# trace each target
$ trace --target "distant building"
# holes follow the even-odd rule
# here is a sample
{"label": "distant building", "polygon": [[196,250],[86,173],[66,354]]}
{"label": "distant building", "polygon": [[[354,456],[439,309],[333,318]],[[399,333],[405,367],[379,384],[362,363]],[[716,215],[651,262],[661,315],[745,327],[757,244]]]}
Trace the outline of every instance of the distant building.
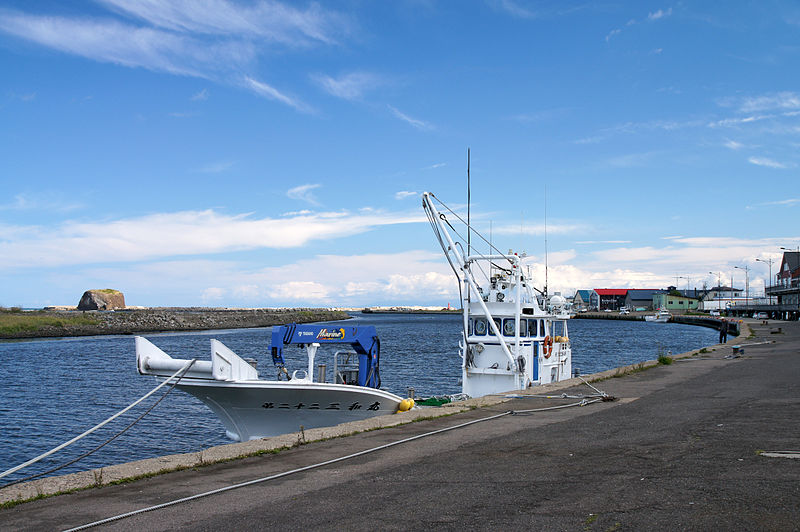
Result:
{"label": "distant building", "polygon": [[617,310],[624,306],[625,306],[625,300],[627,295],[628,289],[594,289],[594,292],[598,295],[599,301],[598,310]]}
{"label": "distant building", "polygon": [[699,300],[681,295],[678,291],[674,290],[670,291],[664,291],[658,292],[653,295],[653,303],[656,308],[665,308],[669,310],[681,311],[694,310],[698,308]]}
{"label": "distant building", "polygon": [[597,308],[592,306],[591,296],[592,294],[592,290],[577,290],[577,291],[573,299],[573,308],[579,309],[580,308]]}
{"label": "distant building", "polygon": [[653,295],[664,291],[660,289],[628,289],[625,301],[625,306],[632,310],[641,309],[649,310],[655,308],[653,304]]}
{"label": "distant building", "polygon": [[702,299],[707,301],[712,300],[729,300],[739,298],[744,290],[726,286],[718,286],[710,288]]}
{"label": "distant building", "polygon": [[778,305],[800,308],[800,252],[784,252],[780,267],[775,276],[775,284],[766,288],[767,295],[776,296]]}
{"label": "distant building", "polygon": [[676,289],[680,294],[686,297],[697,299],[699,300],[704,299],[708,291],[707,289],[691,288],[693,289]]}

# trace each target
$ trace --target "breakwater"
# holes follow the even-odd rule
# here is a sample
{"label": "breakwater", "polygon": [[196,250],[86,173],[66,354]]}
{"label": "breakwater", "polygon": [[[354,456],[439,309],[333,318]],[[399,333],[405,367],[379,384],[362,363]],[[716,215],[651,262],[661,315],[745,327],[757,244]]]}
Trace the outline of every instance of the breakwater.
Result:
{"label": "breakwater", "polygon": [[[653,313],[651,312],[640,312],[621,315],[612,313],[592,312],[587,313],[580,313],[574,316],[573,319],[592,319],[607,320],[630,321],[645,321],[645,316]],[[678,315],[671,316],[670,322],[691,325],[700,326],[719,330],[720,324],[720,318],[707,316],[689,315]],[[728,325],[728,334],[736,335],[740,335],[740,320],[732,318],[726,318]]]}
{"label": "breakwater", "polygon": [[158,308],[105,311],[45,311],[3,312],[0,316],[0,339],[11,339],[86,336],[175,331],[186,331],[264,327],[294,322],[303,323],[348,319],[349,315],[344,312],[325,309],[302,308],[296,309],[223,309],[191,307],[187,308]]}

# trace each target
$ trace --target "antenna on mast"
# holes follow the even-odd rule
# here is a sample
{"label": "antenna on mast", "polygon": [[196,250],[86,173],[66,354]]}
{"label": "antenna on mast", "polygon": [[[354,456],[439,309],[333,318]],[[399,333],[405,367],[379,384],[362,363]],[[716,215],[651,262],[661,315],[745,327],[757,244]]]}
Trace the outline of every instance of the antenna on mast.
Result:
{"label": "antenna on mast", "polygon": [[544,237],[545,251],[545,275],[544,296],[546,300],[548,291],[548,266],[547,231],[547,188],[545,183],[544,192]]}
{"label": "antenna on mast", "polygon": [[467,240],[468,246],[467,255],[469,256],[471,253],[471,229],[470,214],[471,194],[470,171],[470,148],[468,148],[467,183]]}

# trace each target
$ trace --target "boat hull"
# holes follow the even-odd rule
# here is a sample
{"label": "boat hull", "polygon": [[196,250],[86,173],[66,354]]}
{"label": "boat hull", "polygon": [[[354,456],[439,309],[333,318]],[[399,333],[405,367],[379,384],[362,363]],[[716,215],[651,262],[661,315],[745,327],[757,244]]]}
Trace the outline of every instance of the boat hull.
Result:
{"label": "boat hull", "polygon": [[649,322],[658,323],[665,323],[669,322],[670,318],[669,316],[663,317],[649,316],[645,316],[645,321]]}
{"label": "boat hull", "polygon": [[274,436],[312,428],[325,427],[395,413],[402,398],[382,390],[357,386],[308,382],[298,383],[278,381],[224,382],[203,379],[194,381],[185,379],[178,384],[178,388],[196,397],[209,407],[225,426],[227,436],[237,442]]}

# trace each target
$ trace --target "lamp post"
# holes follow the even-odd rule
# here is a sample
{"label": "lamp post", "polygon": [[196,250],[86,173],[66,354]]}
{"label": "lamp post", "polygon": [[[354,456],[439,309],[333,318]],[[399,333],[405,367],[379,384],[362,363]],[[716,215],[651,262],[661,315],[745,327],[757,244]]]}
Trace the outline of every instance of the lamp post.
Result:
{"label": "lamp post", "polygon": [[746,312],[750,311],[749,310],[749,267],[745,265],[744,267],[734,266],[734,268],[744,270],[746,273],[746,300],[745,304]]}
{"label": "lamp post", "polygon": [[720,303],[722,298],[721,295],[721,279],[722,273],[720,272],[707,272],[712,275],[716,274],[718,278],[717,293],[717,297],[714,299],[717,299],[718,303],[718,308],[717,310],[721,312],[722,308]]}
{"label": "lamp post", "polygon": [[[774,259],[770,258],[765,260],[765,259],[756,258],[755,261],[767,263],[769,266],[769,283],[773,283],[772,274],[772,270],[771,270]],[[768,299],[770,306],[772,303],[772,296],[770,295],[769,294]],[[765,296],[766,294],[766,284],[765,286]]]}

